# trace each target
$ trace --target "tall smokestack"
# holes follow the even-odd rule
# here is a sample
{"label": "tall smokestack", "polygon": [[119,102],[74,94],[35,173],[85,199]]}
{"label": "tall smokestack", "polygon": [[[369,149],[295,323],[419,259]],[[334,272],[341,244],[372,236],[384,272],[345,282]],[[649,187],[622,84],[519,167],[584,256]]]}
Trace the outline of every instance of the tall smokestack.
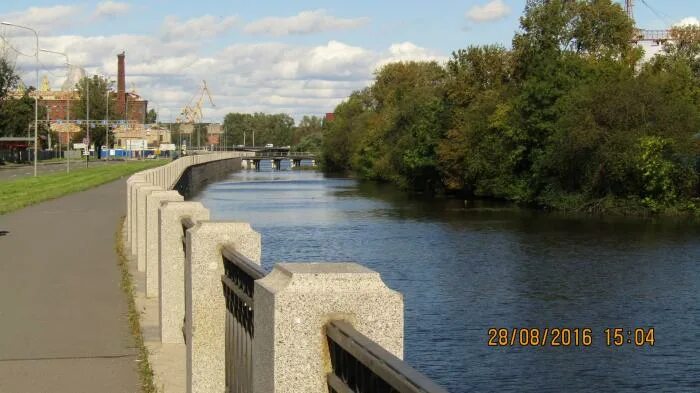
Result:
{"label": "tall smokestack", "polygon": [[118,55],[118,70],[117,93],[117,109],[118,113],[124,115],[126,108],[126,101],[125,78],[125,53],[123,52]]}

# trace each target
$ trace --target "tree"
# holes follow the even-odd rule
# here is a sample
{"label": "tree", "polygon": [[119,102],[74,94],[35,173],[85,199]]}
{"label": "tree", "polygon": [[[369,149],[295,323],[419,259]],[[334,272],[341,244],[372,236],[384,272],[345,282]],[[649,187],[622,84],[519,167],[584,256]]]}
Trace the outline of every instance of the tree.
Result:
{"label": "tree", "polygon": [[642,52],[630,44],[634,31],[633,24],[619,5],[609,0],[529,0],[511,50],[496,46],[472,47],[454,52],[447,64],[406,62],[390,63],[376,72],[374,85],[353,94],[335,108],[335,120],[325,127],[322,142],[322,163],[326,170],[348,170],[361,177],[389,181],[409,189],[459,192],[474,197],[492,197],[549,207],[597,210],[604,206],[630,206],[655,211],[680,208],[700,210],[700,155],[700,28],[674,28],[672,41],[650,63],[640,64]]}
{"label": "tree", "polygon": [[[79,99],[75,106],[71,106],[71,111],[77,120],[87,120],[88,96],[89,94],[89,117],[91,121],[90,130],[90,144],[94,143],[97,153],[97,158],[100,158],[101,146],[106,143],[106,133],[109,131],[107,126],[99,124],[100,121],[107,119],[108,99],[110,113],[113,114],[116,107],[116,101],[113,94],[108,94],[111,90],[110,82],[104,77],[96,76],[82,78],[75,86],[78,91]],[[73,138],[76,140],[81,140],[87,136],[87,123],[80,126],[82,131]],[[110,135],[110,142],[115,139]]]}
{"label": "tree", "polygon": [[236,145],[243,144],[244,134],[246,145],[252,145],[254,140],[256,146],[263,146],[266,144],[272,144],[276,146],[283,146],[291,144],[294,125],[294,120],[288,114],[274,114],[256,113],[252,114],[238,113],[230,113],[225,116],[223,125],[226,136],[227,143]]}
{"label": "tree", "polygon": [[[29,95],[35,89],[32,87],[26,91],[22,97],[18,98],[9,98],[5,99],[0,108],[0,136],[29,136],[33,135],[33,127],[35,116],[35,99]],[[38,117],[42,120],[46,115],[46,111],[45,107],[40,105]]]}
{"label": "tree", "polygon": [[9,93],[16,88],[20,80],[19,76],[15,73],[14,65],[9,62],[6,57],[0,57],[0,108],[8,97]]}
{"label": "tree", "polygon": [[314,116],[304,116],[297,126],[294,129],[291,144],[294,151],[319,152],[322,144],[324,123],[322,118]]}
{"label": "tree", "polygon": [[157,117],[157,113],[154,109],[150,109],[147,113],[145,119],[145,123],[148,124],[152,124],[156,123]]}

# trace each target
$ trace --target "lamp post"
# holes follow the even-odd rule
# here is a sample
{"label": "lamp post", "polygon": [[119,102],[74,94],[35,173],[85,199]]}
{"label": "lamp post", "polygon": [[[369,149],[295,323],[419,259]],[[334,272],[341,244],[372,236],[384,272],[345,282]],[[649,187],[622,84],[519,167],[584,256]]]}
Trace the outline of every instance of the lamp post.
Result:
{"label": "lamp post", "polygon": [[35,56],[35,72],[36,84],[34,97],[35,99],[35,105],[34,150],[34,177],[38,176],[37,175],[38,151],[38,100],[39,78],[38,74],[39,64],[39,40],[37,31],[29,27],[15,24],[7,22],[0,22],[0,25],[10,26],[22,29],[28,30],[34,33],[36,41]]}
{"label": "lamp post", "polygon": [[112,81],[107,77],[105,75],[105,80],[107,85],[106,99],[106,119],[105,138],[105,142],[107,150],[106,154],[107,154],[106,160],[108,161],[110,158],[109,134],[110,130],[110,117],[109,112],[110,90]]}
{"label": "lamp post", "polygon": [[[66,101],[67,114],[66,116],[67,126],[69,127],[67,145],[67,161],[66,172],[69,173],[70,171],[70,136],[71,136],[70,129],[70,102],[71,98],[70,95]],[[66,65],[68,68],[68,78],[70,78],[70,70],[71,65],[69,61],[69,58],[67,54],[63,52],[44,49],[39,49],[39,51],[47,53],[57,54],[65,57],[66,61]],[[59,139],[59,147],[60,145],[60,137]],[[73,90],[71,89],[69,92]]]}
{"label": "lamp post", "polygon": [[86,83],[86,131],[87,143],[86,168],[90,167],[89,166],[90,150],[90,95],[89,89],[90,85],[90,77],[86,77],[85,79]]}

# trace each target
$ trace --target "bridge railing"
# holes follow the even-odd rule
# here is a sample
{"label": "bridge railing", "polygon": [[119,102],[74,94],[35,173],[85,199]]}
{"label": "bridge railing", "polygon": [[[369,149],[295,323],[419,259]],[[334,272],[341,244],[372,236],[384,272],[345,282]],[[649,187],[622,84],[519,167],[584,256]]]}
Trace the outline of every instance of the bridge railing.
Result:
{"label": "bridge railing", "polygon": [[448,392],[373,341],[362,334],[345,321],[338,320],[327,323],[326,330],[332,371],[327,375],[328,388],[330,393],[363,393],[386,392],[415,393],[446,393]]}
{"label": "bridge railing", "polygon": [[281,158],[285,157],[292,158],[308,158],[313,159],[315,156],[315,154],[310,152],[256,152],[254,158]]}
{"label": "bridge railing", "polygon": [[265,277],[265,272],[251,260],[247,258],[230,247],[223,247],[222,252],[225,273],[221,277],[226,305],[225,340],[225,381],[227,393],[243,393],[252,392],[253,378],[253,358],[252,354],[254,334],[254,281]]}

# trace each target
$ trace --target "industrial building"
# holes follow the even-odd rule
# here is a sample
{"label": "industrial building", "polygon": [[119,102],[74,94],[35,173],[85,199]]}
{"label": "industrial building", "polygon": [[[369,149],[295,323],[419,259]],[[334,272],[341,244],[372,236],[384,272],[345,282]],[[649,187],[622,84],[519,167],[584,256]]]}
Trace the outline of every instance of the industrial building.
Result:
{"label": "industrial building", "polygon": [[[47,108],[47,119],[51,124],[51,129],[59,135],[58,143],[65,145],[76,134],[80,132],[80,126],[68,121],[82,120],[75,117],[74,109],[78,104],[80,98],[75,86],[85,75],[83,71],[77,68],[72,68],[67,79],[63,84],[60,90],[51,90],[49,78],[44,76],[39,91],[39,105]],[[145,137],[148,127],[143,127],[148,109],[148,101],[144,99],[134,91],[126,92],[125,53],[121,52],[118,57],[117,91],[109,93],[116,103],[114,110],[110,110],[110,118],[114,120],[128,120],[135,132],[139,130]],[[25,94],[25,89],[23,85],[12,95],[18,98]],[[140,126],[132,126],[136,123]],[[119,130],[115,129],[115,133]]]}

